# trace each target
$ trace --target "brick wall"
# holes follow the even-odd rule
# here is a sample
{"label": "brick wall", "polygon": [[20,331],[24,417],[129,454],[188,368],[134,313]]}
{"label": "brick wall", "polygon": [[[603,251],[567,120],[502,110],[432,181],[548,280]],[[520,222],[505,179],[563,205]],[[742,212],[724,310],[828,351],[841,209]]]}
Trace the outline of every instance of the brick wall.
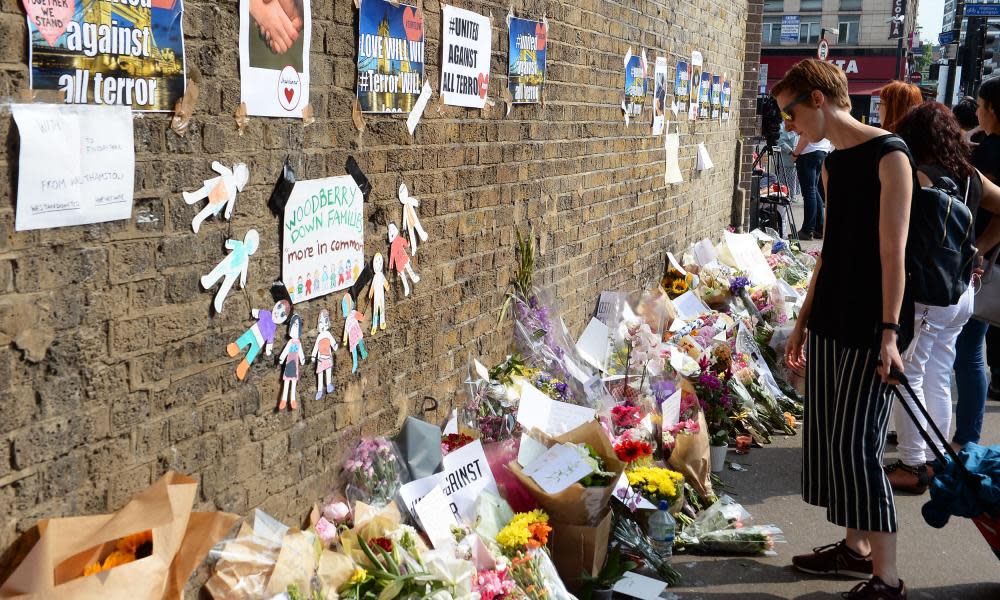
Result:
{"label": "brick wall", "polygon": [[[642,120],[625,128],[620,109],[625,51],[646,48],[651,62],[658,52],[666,52],[672,70],[678,57],[700,48],[709,70],[727,72],[735,81],[734,98],[741,97],[747,4],[744,0],[514,1],[515,12],[549,18],[549,64],[544,107],[516,107],[507,119],[501,106],[480,111],[430,106],[412,140],[400,118],[369,116],[364,134],[351,125],[357,16],[351,0],[313,1],[312,100],[317,122],[304,128],[300,121],[252,118],[243,137],[237,135],[233,114],[239,104],[237,2],[186,1],[185,29],[189,70],[199,71],[201,95],[189,133],[182,138],[171,132],[167,115],[136,117],[136,201],[132,221],[16,234],[13,223],[19,138],[8,113],[0,118],[0,133],[7,143],[0,174],[6,197],[0,204],[0,446],[1,549],[38,518],[113,510],[169,468],[200,478],[199,506],[244,513],[258,505],[283,519],[299,516],[334,484],[342,457],[360,436],[387,432],[427,394],[440,400],[439,418],[459,396],[469,355],[499,359],[509,340],[509,326],[496,330],[499,306],[514,269],[515,227],[533,227],[541,250],[537,280],[557,292],[573,334],[579,333],[601,289],[623,289],[660,274],[664,251],[719,232],[730,221],[739,120],[679,124],[685,185],[663,186],[663,142],[650,136],[648,98]],[[315,378],[307,365],[300,386],[300,411],[275,413],[281,377],[273,363],[261,356],[245,383],[238,382],[224,348],[250,324],[248,308],[271,306],[267,285],[280,274],[278,224],[265,205],[286,154],[302,179],[342,175],[347,156],[354,155],[375,186],[366,211],[367,254],[384,251],[385,220],[400,220],[395,190],[402,180],[421,201],[421,217],[432,239],[421,246],[415,269],[424,277],[407,300],[394,280],[388,306],[389,330],[367,340],[371,355],[360,369],[368,383],[362,402],[344,401],[351,360],[338,353],[335,396],[312,402]],[[210,219],[195,236],[189,223],[198,207],[185,205],[179,192],[199,187],[215,161],[247,161],[252,178],[237,202],[231,228],[238,236],[253,226],[261,232],[261,248],[252,259],[247,294],[232,292],[221,315],[210,313],[211,294],[199,290],[198,278],[220,260],[230,223]],[[25,21],[18,1],[1,0],[0,95],[12,96],[27,86]],[[505,84],[507,2],[457,1],[459,6],[495,15],[492,94]],[[427,0],[428,76],[438,87],[440,4]],[[297,306],[306,323],[304,342],[310,346],[319,308],[337,309],[335,296]],[[716,168],[698,175],[693,171],[695,144],[705,142]]]}

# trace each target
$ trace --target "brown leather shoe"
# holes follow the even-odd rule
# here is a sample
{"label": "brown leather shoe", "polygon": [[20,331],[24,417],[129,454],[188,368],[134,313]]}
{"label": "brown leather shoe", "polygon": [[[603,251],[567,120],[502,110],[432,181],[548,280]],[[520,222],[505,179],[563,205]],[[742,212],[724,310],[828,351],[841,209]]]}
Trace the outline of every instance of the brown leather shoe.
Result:
{"label": "brown leather shoe", "polygon": [[861,556],[847,546],[846,539],[836,543],[814,548],[812,553],[793,557],[792,564],[797,570],[807,573],[818,575],[836,575],[866,579],[870,578],[873,573],[873,566],[870,556]]}
{"label": "brown leather shoe", "polygon": [[905,465],[901,460],[895,463],[884,467],[889,480],[890,484],[894,490],[906,492],[919,495],[926,492],[930,482],[930,478],[927,471],[927,467],[924,463],[916,467]]}

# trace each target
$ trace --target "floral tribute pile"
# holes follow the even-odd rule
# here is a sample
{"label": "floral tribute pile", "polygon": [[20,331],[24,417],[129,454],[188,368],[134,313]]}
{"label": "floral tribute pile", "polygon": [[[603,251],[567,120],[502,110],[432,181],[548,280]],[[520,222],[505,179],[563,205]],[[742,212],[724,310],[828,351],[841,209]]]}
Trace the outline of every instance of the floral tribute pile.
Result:
{"label": "floral tribute pile", "polygon": [[647,520],[663,500],[683,527],[677,538],[676,551],[764,553],[782,538],[776,527],[752,524],[752,517],[726,495],[719,498],[709,450],[745,441],[757,446],[769,443],[774,435],[793,435],[803,408],[796,375],[779,368],[775,350],[789,333],[809,282],[814,258],[759,232],[741,237],[729,232],[718,247],[705,239],[678,258],[668,254],[662,279],[646,289],[602,293],[597,315],[574,343],[552,295],[533,284],[535,251],[531,239],[518,236],[518,269],[500,311],[501,326],[512,331],[509,355],[494,363],[470,360],[465,392],[447,421],[439,426],[409,418],[398,438],[362,438],[344,462],[344,486],[315,506],[307,528],[291,529],[258,512],[254,525],[214,549],[218,586],[206,586],[216,598],[266,599],[282,593],[292,600],[422,598],[439,600],[568,599],[605,581],[599,577],[610,547],[617,566],[622,556],[643,573],[674,584],[681,576],[654,550],[647,535]]}

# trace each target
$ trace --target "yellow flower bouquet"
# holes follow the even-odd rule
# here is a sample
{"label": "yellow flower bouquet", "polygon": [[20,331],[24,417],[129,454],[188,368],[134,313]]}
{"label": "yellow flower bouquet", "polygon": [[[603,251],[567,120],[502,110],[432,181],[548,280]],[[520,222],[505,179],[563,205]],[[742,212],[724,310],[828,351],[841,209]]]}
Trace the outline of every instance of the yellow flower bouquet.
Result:
{"label": "yellow flower bouquet", "polygon": [[682,495],[684,478],[682,474],[663,467],[647,466],[637,466],[626,471],[626,476],[632,489],[655,505],[661,500],[665,500],[672,505]]}

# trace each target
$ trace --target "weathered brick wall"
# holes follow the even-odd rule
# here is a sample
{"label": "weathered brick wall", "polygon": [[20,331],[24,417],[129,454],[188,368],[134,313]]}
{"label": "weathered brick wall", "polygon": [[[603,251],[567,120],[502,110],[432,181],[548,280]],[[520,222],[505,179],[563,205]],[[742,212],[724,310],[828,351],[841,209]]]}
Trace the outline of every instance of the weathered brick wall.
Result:
{"label": "weathered brick wall", "polygon": [[[0,118],[0,133],[7,141],[0,176],[6,197],[0,204],[0,501],[4,508],[0,548],[41,517],[110,511],[171,467],[201,479],[199,505],[243,513],[259,505],[281,518],[297,517],[335,482],[342,457],[359,436],[387,432],[426,395],[440,399],[439,418],[460,394],[469,355],[503,356],[510,328],[496,329],[498,310],[514,269],[515,227],[533,227],[541,249],[537,281],[556,290],[572,333],[578,334],[601,289],[625,289],[661,272],[664,251],[719,232],[729,222],[740,120],[671,124],[682,133],[681,163],[687,184],[664,187],[662,141],[650,136],[648,98],[642,120],[625,127],[620,108],[625,50],[666,53],[672,70],[678,57],[700,48],[709,70],[726,72],[735,81],[734,98],[741,98],[747,2],[708,0],[515,0],[518,15],[547,16],[550,26],[545,106],[515,108],[507,119],[501,106],[480,111],[430,105],[412,140],[400,118],[369,116],[363,134],[351,125],[357,16],[351,0],[313,0],[312,101],[317,120],[306,128],[297,120],[252,118],[242,138],[232,116],[239,103],[237,2],[186,1],[185,30],[189,70],[199,70],[201,95],[190,130],[183,139],[170,131],[168,115],[136,117],[136,201],[132,221],[22,233],[13,231],[19,138],[8,113]],[[401,179],[421,201],[420,214],[431,237],[415,261],[422,280],[407,300],[395,281],[388,305],[389,330],[367,340],[371,354],[360,370],[369,382],[362,402],[344,402],[351,360],[338,353],[335,397],[313,402],[314,375],[307,365],[300,386],[300,411],[275,413],[281,377],[272,362],[261,356],[245,383],[238,382],[224,347],[249,325],[249,307],[271,307],[267,285],[280,274],[278,223],[265,205],[286,154],[302,179],[341,175],[348,155],[354,155],[375,186],[366,213],[367,254],[385,250],[385,220],[400,220],[396,189]],[[197,207],[184,204],[180,191],[198,188],[215,160],[248,162],[251,182],[239,197],[231,227],[238,236],[253,226],[261,232],[262,247],[252,259],[247,293],[232,292],[221,316],[210,313],[211,294],[200,290],[197,279],[220,259],[230,223],[210,219],[195,236],[189,223]],[[1,0],[0,11],[0,95],[12,96],[27,86],[26,24],[18,0]],[[495,15],[492,94],[505,85],[507,2],[459,0],[460,6]],[[440,11],[438,0],[425,0],[430,82],[438,86]],[[336,295],[297,306],[307,325],[303,339],[310,348],[319,308],[337,309]],[[713,171],[694,173],[696,143],[705,142],[716,164]]]}

